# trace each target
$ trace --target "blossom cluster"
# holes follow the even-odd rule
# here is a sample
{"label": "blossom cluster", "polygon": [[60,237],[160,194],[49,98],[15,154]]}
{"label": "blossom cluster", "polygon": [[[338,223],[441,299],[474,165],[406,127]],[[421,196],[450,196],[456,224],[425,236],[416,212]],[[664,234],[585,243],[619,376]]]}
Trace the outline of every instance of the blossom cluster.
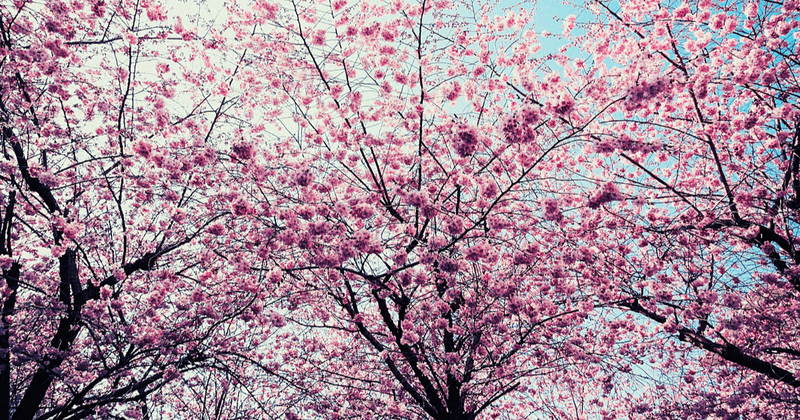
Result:
{"label": "blossom cluster", "polygon": [[635,86],[631,87],[627,93],[625,101],[625,106],[627,110],[632,111],[646,106],[647,102],[657,97],[669,88],[669,84],[668,80],[662,77],[657,77],[652,79],[639,82]]}
{"label": "blossom cluster", "polygon": [[245,161],[250,160],[254,156],[255,152],[252,144],[247,142],[242,141],[234,144],[231,149],[233,156],[240,160]]}
{"label": "blossom cluster", "polygon": [[563,216],[559,210],[558,201],[553,198],[548,198],[543,201],[544,213],[544,219],[554,221],[559,221],[563,219]]}
{"label": "blossom cluster", "polygon": [[597,209],[602,205],[608,203],[621,200],[624,198],[615,184],[609,182],[604,184],[602,188],[595,192],[589,199],[587,205],[592,209]]}
{"label": "blossom cluster", "polygon": [[305,187],[309,186],[314,180],[314,176],[312,172],[307,168],[301,168],[293,173],[293,178],[294,184],[298,186]]}
{"label": "blossom cluster", "polygon": [[467,157],[473,154],[477,149],[479,141],[479,137],[475,127],[464,125],[460,125],[456,131],[452,144],[459,156],[463,158]]}
{"label": "blossom cluster", "polygon": [[533,141],[536,137],[535,127],[542,122],[542,114],[538,108],[530,107],[526,107],[516,114],[508,117],[501,123],[501,131],[503,136],[509,143],[516,144],[524,144]]}
{"label": "blossom cluster", "polygon": [[576,104],[573,98],[570,94],[562,92],[554,95],[547,103],[547,109],[551,112],[561,116],[566,116],[570,114],[574,108]]}
{"label": "blossom cluster", "polygon": [[627,152],[636,152],[651,153],[660,149],[662,145],[651,142],[649,143],[637,141],[630,136],[624,133],[623,133],[615,137],[606,137],[594,143],[594,150],[598,153],[610,153],[619,150]]}

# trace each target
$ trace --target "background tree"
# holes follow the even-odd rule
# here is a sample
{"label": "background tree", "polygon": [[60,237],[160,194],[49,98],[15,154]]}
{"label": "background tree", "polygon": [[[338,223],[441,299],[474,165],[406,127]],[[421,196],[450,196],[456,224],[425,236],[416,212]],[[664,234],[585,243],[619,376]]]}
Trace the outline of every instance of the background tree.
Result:
{"label": "background tree", "polygon": [[[0,416],[14,419],[147,418],[162,412],[194,418],[220,418],[228,409],[255,417],[264,415],[235,401],[248,391],[237,381],[245,372],[239,359],[267,339],[272,325],[260,310],[266,303],[263,288],[236,252],[239,245],[224,233],[237,228],[242,216],[230,204],[236,192],[226,188],[226,172],[219,166],[218,145],[232,134],[225,126],[226,111],[237,99],[224,89],[236,76],[236,63],[225,63],[212,70],[196,63],[208,63],[214,36],[203,39],[177,21],[166,21],[165,6],[148,2],[17,2],[0,4],[0,122],[2,126],[0,264],[3,270],[0,342]],[[180,396],[200,394],[203,398],[188,401]]]}
{"label": "background tree", "polygon": [[[664,339],[654,360],[666,375],[658,386],[672,390],[643,400],[663,417],[687,418],[792,417],[798,416],[800,345],[797,340],[800,279],[798,272],[797,210],[800,199],[800,127],[798,123],[798,6],[796,2],[599,2],[588,3],[587,11],[578,18],[573,42],[588,54],[573,67],[582,66],[572,91],[591,85],[582,91],[600,106],[615,98],[620,100],[586,129],[583,157],[575,160],[576,176],[584,178],[586,205],[598,214],[598,228],[588,239],[601,241],[602,263],[616,274],[617,306],[661,327],[644,330]],[[598,204],[598,197],[613,189],[621,202]]]}

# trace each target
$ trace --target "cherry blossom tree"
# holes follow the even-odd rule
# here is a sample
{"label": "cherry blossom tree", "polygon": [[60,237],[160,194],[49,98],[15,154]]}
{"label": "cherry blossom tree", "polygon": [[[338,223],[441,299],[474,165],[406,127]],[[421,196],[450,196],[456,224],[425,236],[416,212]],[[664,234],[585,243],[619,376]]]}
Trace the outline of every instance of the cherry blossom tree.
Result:
{"label": "cherry blossom tree", "polygon": [[586,53],[581,59],[567,64],[567,71],[574,69],[572,90],[582,89],[578,103],[596,100],[595,109],[614,103],[585,130],[583,156],[575,161],[575,175],[586,199],[584,205],[595,212],[599,225],[590,236],[573,236],[577,244],[588,239],[600,243],[597,263],[613,274],[614,295],[605,300],[651,324],[644,332],[663,339],[652,365],[667,375],[654,391],[663,397],[646,396],[638,408],[647,416],[670,418],[759,418],[796,417],[800,411],[800,348],[797,318],[800,287],[797,225],[800,179],[798,84],[798,3],[793,1],[596,2],[587,3],[585,14],[567,19],[565,29],[574,31],[573,43]]}
{"label": "cherry blossom tree", "polygon": [[[242,360],[270,337],[271,322],[262,312],[268,298],[249,261],[237,251],[240,244],[224,234],[244,222],[234,205],[236,189],[228,186],[218,152],[231,135],[227,112],[240,94],[226,90],[237,74],[237,61],[208,69],[215,33],[199,36],[195,27],[184,28],[180,20],[166,21],[166,7],[154,2],[30,2],[25,0],[0,4],[0,122],[2,126],[0,264],[3,269],[0,350],[0,416],[14,419],[151,418],[159,413],[186,414],[187,418],[229,415],[262,416],[265,411],[235,402],[250,391],[241,380],[247,373]],[[195,401],[180,398],[186,395],[204,395]]]}
{"label": "cherry blossom tree", "polygon": [[[241,112],[257,120],[242,127],[243,139],[232,146],[226,168],[243,188],[235,213],[251,215],[262,222],[247,237],[282,305],[271,314],[277,324],[289,323],[295,333],[281,341],[282,350],[257,365],[290,379],[294,387],[306,390],[290,413],[298,417],[476,419],[488,413],[515,418],[536,413],[543,415],[582,416],[609,408],[602,396],[631,391],[625,387],[607,388],[626,377],[608,374],[637,354],[613,350],[617,341],[596,309],[595,285],[584,281],[579,274],[591,267],[594,250],[586,246],[571,248],[572,238],[560,232],[570,226],[581,229],[580,217],[564,217],[561,210],[583,204],[584,197],[561,190],[570,187],[560,176],[584,130],[602,110],[576,103],[574,93],[556,72],[544,71],[545,58],[537,58],[538,37],[531,27],[532,11],[524,7],[490,19],[491,4],[414,1],[318,3],[297,0],[286,4],[259,3],[232,9],[228,27],[237,28],[241,47],[253,51],[243,76],[253,93],[272,88],[282,91],[269,101],[250,100]],[[611,183],[605,194],[594,199],[594,210],[622,195]],[[261,131],[262,115],[268,115],[281,131]],[[595,211],[585,212],[587,223]]]}
{"label": "cherry blossom tree", "polygon": [[795,234],[800,197],[797,63],[798,5],[794,2],[588,2],[582,15],[564,19],[565,48],[544,57],[539,49],[552,38],[535,30],[531,3],[500,10],[495,3],[448,1],[233,1],[188,12],[155,2],[19,2],[0,5],[0,181],[0,251],[2,318],[0,333],[0,412],[14,419],[147,418],[407,418],[455,419],[543,417],[573,418],[704,418],[797,417],[798,408],[798,305],[800,253]]}

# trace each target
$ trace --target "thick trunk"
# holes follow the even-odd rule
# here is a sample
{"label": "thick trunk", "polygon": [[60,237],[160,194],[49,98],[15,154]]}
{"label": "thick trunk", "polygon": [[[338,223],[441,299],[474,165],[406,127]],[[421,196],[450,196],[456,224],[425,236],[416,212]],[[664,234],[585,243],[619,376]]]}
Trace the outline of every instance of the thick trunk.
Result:
{"label": "thick trunk", "polygon": [[437,420],[473,420],[475,419],[475,415],[470,413],[458,414],[449,413],[445,413],[445,414],[437,418]]}
{"label": "thick trunk", "polygon": [[[2,317],[0,321],[0,419],[8,419],[10,415],[11,402],[10,351],[10,335],[11,325],[9,319],[14,313],[16,303],[21,267],[18,263],[14,262],[8,270],[3,270],[2,276],[10,292],[2,307]],[[11,230],[13,215],[13,209],[16,202],[16,192],[12,191],[9,195],[9,199],[4,216],[0,224],[0,255],[12,256],[11,239]]]}
{"label": "thick trunk", "polygon": [[61,319],[57,332],[51,343],[52,347],[59,350],[59,355],[54,357],[47,358],[36,371],[12,419],[13,420],[32,420],[39,409],[46,395],[49,388],[56,376],[54,372],[63,362],[65,358],[61,355],[70,349],[72,344],[78,333],[78,329],[73,329],[77,322],[77,318],[74,314],[65,317]]}
{"label": "thick trunk", "polygon": [[16,297],[20,272],[20,265],[15,262],[9,270],[4,270],[3,277],[11,292],[6,300],[3,304],[2,323],[0,326],[0,419],[8,419],[10,414],[11,393],[10,380],[10,331],[11,325],[8,318],[13,314],[16,302]]}
{"label": "thick trunk", "polygon": [[39,409],[49,388],[56,376],[55,371],[63,362],[79,331],[80,312],[85,301],[83,292],[79,281],[77,263],[77,253],[73,250],[68,250],[59,258],[60,300],[69,308],[69,313],[62,317],[55,335],[50,343],[51,347],[58,350],[57,355],[46,357],[36,371],[12,420],[31,420]]}

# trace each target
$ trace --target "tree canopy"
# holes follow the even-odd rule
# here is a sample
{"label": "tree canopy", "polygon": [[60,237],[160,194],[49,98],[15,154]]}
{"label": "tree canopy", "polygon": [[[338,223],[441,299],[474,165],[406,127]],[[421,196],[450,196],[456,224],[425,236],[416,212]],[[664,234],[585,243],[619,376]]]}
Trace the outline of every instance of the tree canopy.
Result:
{"label": "tree canopy", "polygon": [[[525,2],[505,7],[485,1],[230,1],[223,3],[155,1],[16,1],[0,5],[0,270],[0,414],[11,419],[264,419],[703,418],[794,418],[800,414],[800,239],[796,239],[800,206],[799,3],[792,1],[591,1],[569,6],[580,12],[561,19],[563,34],[538,30],[535,3]],[[557,40],[564,47],[544,54],[541,47]]]}

